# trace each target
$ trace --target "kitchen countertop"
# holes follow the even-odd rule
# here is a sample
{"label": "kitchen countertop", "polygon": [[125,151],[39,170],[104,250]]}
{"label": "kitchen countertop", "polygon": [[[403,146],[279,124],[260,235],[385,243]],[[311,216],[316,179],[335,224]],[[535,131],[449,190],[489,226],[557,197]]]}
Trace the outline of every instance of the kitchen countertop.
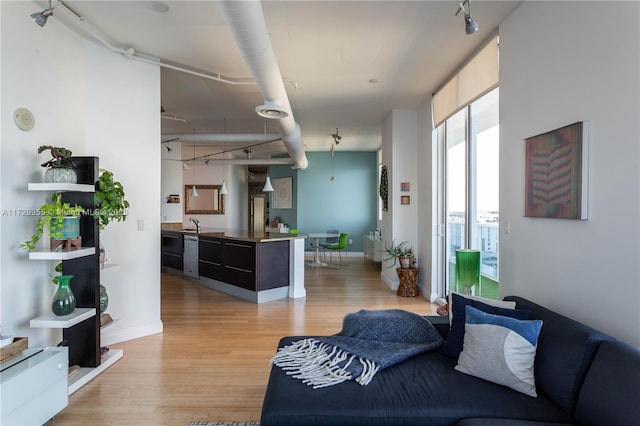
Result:
{"label": "kitchen countertop", "polygon": [[307,237],[306,234],[300,234],[294,235],[290,234],[278,233],[251,232],[247,230],[234,230],[210,228],[204,227],[200,229],[200,233],[196,234],[195,228],[165,229],[162,229],[162,232],[174,232],[181,233],[185,235],[196,235],[207,237],[222,238],[250,242],[258,242],[262,243],[267,242],[284,241],[288,240],[303,239]]}

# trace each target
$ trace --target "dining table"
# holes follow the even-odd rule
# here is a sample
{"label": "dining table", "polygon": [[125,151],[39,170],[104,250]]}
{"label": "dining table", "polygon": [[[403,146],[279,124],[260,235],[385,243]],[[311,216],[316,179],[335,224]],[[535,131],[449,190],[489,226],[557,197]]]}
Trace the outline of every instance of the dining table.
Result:
{"label": "dining table", "polygon": [[313,244],[315,248],[313,260],[312,262],[308,262],[307,265],[313,267],[323,267],[328,265],[320,260],[320,242],[322,239],[339,237],[340,234],[334,233],[321,232],[319,233],[307,233],[308,237],[314,240]]}

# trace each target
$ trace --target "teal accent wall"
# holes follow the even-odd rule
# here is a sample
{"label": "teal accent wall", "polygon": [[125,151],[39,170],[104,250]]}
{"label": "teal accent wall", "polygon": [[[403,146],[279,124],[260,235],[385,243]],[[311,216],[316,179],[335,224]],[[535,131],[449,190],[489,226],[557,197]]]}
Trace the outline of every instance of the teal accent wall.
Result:
{"label": "teal accent wall", "polygon": [[[301,233],[325,232],[329,229],[338,229],[342,232],[349,232],[349,237],[354,243],[348,247],[348,251],[363,252],[362,237],[377,228],[377,152],[343,151],[335,151],[332,164],[329,152],[306,152],[309,164],[306,170],[293,170],[288,166],[270,166],[270,179],[286,176],[292,176],[293,196],[293,209],[270,209],[270,219],[277,216],[291,227],[299,229]],[[305,248],[310,251],[308,239]],[[332,174],[336,179],[331,181]]]}

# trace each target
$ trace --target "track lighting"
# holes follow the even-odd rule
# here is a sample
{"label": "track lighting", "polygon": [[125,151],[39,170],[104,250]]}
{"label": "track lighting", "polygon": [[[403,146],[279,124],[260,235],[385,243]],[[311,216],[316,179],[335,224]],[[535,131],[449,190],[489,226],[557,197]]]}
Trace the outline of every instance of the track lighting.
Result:
{"label": "track lighting", "polygon": [[[474,21],[470,14],[470,5],[469,0],[465,0],[464,2],[459,3],[459,8],[454,16],[457,16],[461,10],[464,14],[465,24],[465,32],[469,35],[474,33],[479,30],[479,25]],[[469,7],[468,13],[464,6],[466,3]]]}
{"label": "track lighting", "polygon": [[49,0],[49,8],[41,12],[34,13],[30,15],[34,22],[38,24],[40,27],[44,27],[47,22],[48,17],[53,15],[53,9],[54,9],[51,5],[51,0]]}
{"label": "track lighting", "polygon": [[335,144],[337,145],[341,142],[342,138],[339,134],[338,128],[336,128],[336,133],[331,135],[334,139]]}

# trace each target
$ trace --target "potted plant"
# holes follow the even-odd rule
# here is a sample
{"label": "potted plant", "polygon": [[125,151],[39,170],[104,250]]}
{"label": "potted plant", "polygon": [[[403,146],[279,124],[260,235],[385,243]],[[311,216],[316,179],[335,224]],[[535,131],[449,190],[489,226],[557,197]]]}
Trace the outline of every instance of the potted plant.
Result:
{"label": "potted plant", "polygon": [[84,208],[76,204],[72,206],[68,203],[62,201],[62,195],[59,191],[52,194],[51,201],[42,205],[38,211],[38,220],[36,223],[36,230],[29,241],[22,243],[19,247],[32,251],[36,249],[36,244],[42,236],[46,225],[49,231],[50,237],[55,240],[64,240],[79,237],[79,217],[83,213]]}
{"label": "potted plant", "polygon": [[128,213],[129,202],[125,198],[123,186],[120,182],[114,180],[112,172],[101,168],[94,196],[95,209],[93,216],[98,220],[101,231],[112,221],[125,221]]}
{"label": "potted plant", "polygon": [[388,267],[393,267],[397,261],[400,261],[401,268],[406,269],[410,269],[413,262],[414,256],[413,247],[406,245],[409,243],[406,241],[396,243],[394,239],[389,246],[385,244],[385,251],[387,254],[387,258],[383,260],[392,260],[393,258],[394,263]]}
{"label": "potted plant", "polygon": [[44,179],[46,183],[76,183],[77,181],[76,165],[70,158],[72,154],[72,151],[62,147],[58,147],[43,145],[38,148],[38,155],[45,151],[49,150],[52,158],[40,165],[46,168]]}

